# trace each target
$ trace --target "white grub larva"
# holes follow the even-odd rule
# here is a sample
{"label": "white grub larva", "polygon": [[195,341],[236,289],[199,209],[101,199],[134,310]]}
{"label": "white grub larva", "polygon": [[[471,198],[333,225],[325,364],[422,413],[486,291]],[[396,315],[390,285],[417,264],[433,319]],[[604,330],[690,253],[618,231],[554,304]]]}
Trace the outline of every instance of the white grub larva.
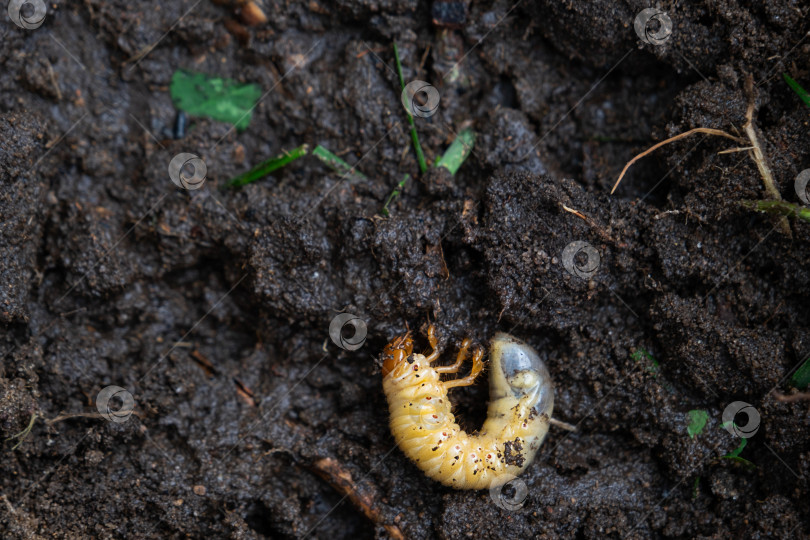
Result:
{"label": "white grub larva", "polygon": [[497,333],[490,346],[490,401],[486,420],[479,433],[471,435],[462,430],[455,420],[447,394],[451,387],[471,385],[483,369],[483,350],[477,346],[472,353],[472,368],[469,376],[446,381],[439,379],[442,373],[457,373],[468,354],[471,342],[469,338],[464,340],[454,364],[449,366],[430,366],[439,356],[434,326],[428,328],[428,338],[433,352],[427,356],[413,353],[413,341],[409,332],[388,343],[383,354],[383,388],[389,404],[391,430],[400,448],[429,477],[447,486],[459,489],[487,489],[506,483],[522,472],[532,461],[548,430],[553,407],[553,386],[548,371],[536,351],[524,342],[505,333]]}

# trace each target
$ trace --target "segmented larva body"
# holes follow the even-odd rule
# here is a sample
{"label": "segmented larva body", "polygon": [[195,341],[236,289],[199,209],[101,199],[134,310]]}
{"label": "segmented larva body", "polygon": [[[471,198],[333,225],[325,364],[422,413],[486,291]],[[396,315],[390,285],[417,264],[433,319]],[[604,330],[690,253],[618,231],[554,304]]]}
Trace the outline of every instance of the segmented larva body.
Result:
{"label": "segmented larva body", "polygon": [[483,351],[477,347],[473,353],[473,367],[469,376],[442,382],[441,373],[456,373],[467,355],[470,340],[465,340],[453,366],[431,366],[438,357],[434,329],[430,326],[428,336],[434,351],[428,356],[412,353],[413,343],[409,333],[390,342],[384,351],[383,386],[389,405],[391,430],[400,448],[429,477],[445,485],[459,489],[487,489],[509,482],[529,465],[547,433],[553,406],[553,388],[548,371],[536,352],[527,344],[507,334],[498,333],[492,341],[490,352],[490,401],[486,421],[478,434],[468,434],[456,423],[447,394],[449,388],[471,384],[483,368]]}

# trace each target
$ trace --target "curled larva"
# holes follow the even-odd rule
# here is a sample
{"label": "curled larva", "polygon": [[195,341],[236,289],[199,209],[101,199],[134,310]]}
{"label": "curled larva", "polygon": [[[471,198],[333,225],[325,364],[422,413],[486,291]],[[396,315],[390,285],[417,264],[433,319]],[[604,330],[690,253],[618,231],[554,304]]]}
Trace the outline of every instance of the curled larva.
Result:
{"label": "curled larva", "polygon": [[447,394],[451,387],[471,385],[483,368],[483,350],[477,346],[472,352],[472,370],[466,377],[444,381],[439,378],[442,373],[457,373],[469,352],[471,339],[464,339],[454,365],[434,367],[430,365],[439,358],[434,326],[428,328],[428,338],[433,351],[427,356],[413,353],[413,341],[409,332],[395,339],[385,347],[383,355],[383,388],[389,404],[391,430],[401,450],[430,478],[457,489],[485,489],[498,486],[511,480],[529,465],[547,433],[553,407],[553,386],[548,371],[536,351],[524,342],[505,333],[497,333],[490,346],[490,401],[486,420],[478,434],[468,434],[456,423]]}

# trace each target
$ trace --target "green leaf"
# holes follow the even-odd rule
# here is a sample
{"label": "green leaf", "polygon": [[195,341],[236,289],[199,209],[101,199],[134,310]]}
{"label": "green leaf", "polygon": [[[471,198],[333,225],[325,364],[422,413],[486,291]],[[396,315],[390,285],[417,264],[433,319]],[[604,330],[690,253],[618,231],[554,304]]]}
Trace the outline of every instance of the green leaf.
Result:
{"label": "green leaf", "polygon": [[749,469],[755,469],[756,465],[752,462],[744,458],[737,456],[729,457],[727,459],[738,463]]}
{"label": "green leaf", "polygon": [[800,390],[805,390],[810,384],[810,356],[805,361],[791,377],[791,384]]}
{"label": "green leaf", "polygon": [[691,439],[702,432],[706,425],[709,416],[706,410],[690,410],[688,413],[690,418],[690,422],[687,428],[687,432]]}
{"label": "green leaf", "polygon": [[737,458],[745,447],[747,443],[747,438],[741,438],[741,441],[737,448],[722,457],[725,458]]}
{"label": "green leaf", "polygon": [[810,107],[810,95],[800,84],[790,77],[787,73],[783,73],[783,77],[785,81],[804,103],[806,106]]}
{"label": "green leaf", "polygon": [[230,79],[210,76],[206,74],[183,70],[178,70],[173,74],[170,86],[170,94],[175,107],[191,115],[210,117],[215,120],[231,123],[240,131],[246,129],[251,121],[253,109],[257,101],[261,96],[261,88],[256,84],[246,84]]}
{"label": "green leaf", "polygon": [[648,352],[644,348],[639,347],[636,351],[631,354],[631,358],[636,362],[645,362],[645,370],[651,373],[656,373],[659,367],[659,364],[655,358]]}

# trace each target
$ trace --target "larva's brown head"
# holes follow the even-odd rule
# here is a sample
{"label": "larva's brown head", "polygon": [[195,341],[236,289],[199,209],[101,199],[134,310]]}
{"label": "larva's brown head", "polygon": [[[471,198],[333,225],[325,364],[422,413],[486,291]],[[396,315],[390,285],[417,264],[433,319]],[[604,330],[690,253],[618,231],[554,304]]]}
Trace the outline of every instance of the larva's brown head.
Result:
{"label": "larva's brown head", "polygon": [[409,330],[407,333],[396,338],[386,345],[383,351],[383,359],[382,374],[384,378],[391,372],[400,364],[407,361],[407,358],[411,356],[413,351],[413,340]]}

